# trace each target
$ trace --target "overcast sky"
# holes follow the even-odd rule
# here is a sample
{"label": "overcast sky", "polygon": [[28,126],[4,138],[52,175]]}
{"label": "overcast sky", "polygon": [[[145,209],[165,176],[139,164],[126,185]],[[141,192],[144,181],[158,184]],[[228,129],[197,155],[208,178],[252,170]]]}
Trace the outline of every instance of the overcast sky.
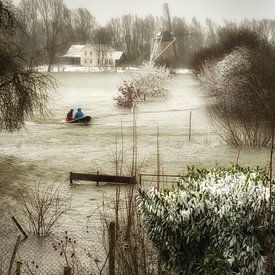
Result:
{"label": "overcast sky", "polygon": [[[96,17],[97,23],[104,24],[112,17],[119,17],[124,14],[136,14],[142,16],[151,14],[155,16],[162,16],[162,4],[166,1],[169,5],[171,16],[185,17],[190,20],[194,15],[200,19],[211,18],[221,23],[223,19],[240,20],[245,18],[266,19],[275,19],[275,0],[168,0],[164,1],[160,0],[64,0],[64,3],[71,9],[82,7],[82,8],[86,8]],[[14,0],[17,4],[20,0]]]}

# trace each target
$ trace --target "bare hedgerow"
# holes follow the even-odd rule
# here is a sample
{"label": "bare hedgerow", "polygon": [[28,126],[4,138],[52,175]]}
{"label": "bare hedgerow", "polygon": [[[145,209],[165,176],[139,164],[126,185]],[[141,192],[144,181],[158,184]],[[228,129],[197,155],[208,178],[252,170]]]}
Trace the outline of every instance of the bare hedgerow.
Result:
{"label": "bare hedgerow", "polygon": [[70,197],[61,197],[60,190],[61,192],[60,186],[51,185],[43,188],[40,184],[36,184],[35,188],[30,190],[26,187],[23,187],[18,190],[18,195],[17,199],[19,203],[21,211],[23,212],[23,215],[29,226],[29,230],[36,236],[44,236],[48,235],[51,231],[53,227],[58,221],[63,214],[69,210],[70,206]]}

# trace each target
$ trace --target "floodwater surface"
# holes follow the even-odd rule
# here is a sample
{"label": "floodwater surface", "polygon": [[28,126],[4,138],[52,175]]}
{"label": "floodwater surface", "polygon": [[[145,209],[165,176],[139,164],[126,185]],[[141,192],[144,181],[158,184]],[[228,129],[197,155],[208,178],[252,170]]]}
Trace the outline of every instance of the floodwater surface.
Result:
{"label": "floodwater surface", "polygon": [[[112,152],[116,149],[116,138],[120,142],[122,128],[125,153],[125,163],[127,167],[127,156],[132,145],[132,122],[133,118],[131,109],[117,107],[113,99],[117,94],[117,89],[124,79],[128,79],[131,75],[124,73],[56,73],[52,75],[59,81],[59,87],[52,97],[50,105],[51,115],[42,120],[30,121],[26,123],[26,129],[14,134],[1,133],[1,142],[0,153],[1,157],[16,157],[18,161],[30,164],[34,170],[36,166],[48,172],[52,171],[52,177],[55,178],[55,174],[67,176],[70,171],[85,172],[93,172],[98,170],[104,173],[114,173]],[[218,163],[226,165],[236,161],[238,150],[222,143],[211,126],[205,107],[204,93],[190,75],[186,74],[174,75],[169,86],[170,91],[166,98],[149,99],[138,104],[137,112],[138,151],[140,160],[144,162],[144,171],[154,172],[156,164],[156,142],[157,124],[159,128],[159,138],[161,165],[166,173],[181,173],[188,164],[196,164],[200,166],[208,166]],[[76,109],[80,106],[85,114],[93,116],[91,126],[71,125],[63,123],[64,117],[70,108]],[[240,162],[245,164],[262,165],[267,163],[265,150],[248,149],[241,151]],[[190,110],[192,110],[191,140],[188,139]]]}
{"label": "floodwater surface", "polygon": [[[50,108],[51,114],[45,118],[27,121],[25,130],[11,134],[4,132],[0,133],[1,144],[0,149],[1,162],[0,169],[1,180],[0,185],[1,195],[1,234],[7,234],[6,222],[17,208],[16,201],[12,199],[12,195],[18,186],[24,185],[31,189],[38,181],[43,185],[60,184],[65,192],[71,193],[72,199],[72,209],[64,216],[62,224],[56,231],[86,232],[87,216],[99,205],[104,196],[110,199],[114,196],[115,185],[103,185],[97,188],[94,182],[80,182],[73,188],[69,187],[69,172],[93,173],[97,171],[107,174],[115,174],[114,157],[116,150],[120,150],[123,139],[124,172],[125,176],[130,169],[132,146],[132,133],[133,117],[132,110],[116,106],[114,99],[117,95],[117,90],[122,81],[131,77],[129,73],[53,73],[59,83],[59,87],[51,96]],[[136,119],[137,128],[138,162],[142,164],[141,173],[155,173],[157,164],[157,126],[159,130],[159,145],[161,172],[165,174],[178,174],[183,172],[187,165],[195,164],[201,167],[211,167],[217,163],[223,165],[229,165],[236,162],[238,154],[238,149],[225,144],[215,132],[207,115],[204,92],[192,78],[190,74],[178,74],[173,76],[169,85],[169,94],[164,98],[148,98],[145,102],[138,102]],[[239,157],[240,165],[263,166],[268,165],[268,149],[242,148]],[[76,110],[80,106],[85,114],[92,116],[92,124],[88,126],[69,124],[63,122],[67,112],[72,108]],[[191,110],[191,139],[189,140],[189,124]]]}

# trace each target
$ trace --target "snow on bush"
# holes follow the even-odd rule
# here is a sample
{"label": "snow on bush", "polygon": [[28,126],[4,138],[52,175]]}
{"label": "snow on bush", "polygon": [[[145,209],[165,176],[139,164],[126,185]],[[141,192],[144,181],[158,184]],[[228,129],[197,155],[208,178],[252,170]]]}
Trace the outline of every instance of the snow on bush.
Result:
{"label": "snow on bush", "polygon": [[167,86],[171,76],[168,68],[155,66],[151,64],[144,64],[144,65],[136,74],[132,76],[134,85],[146,96],[150,96],[154,97],[161,96],[166,96],[168,91]]}
{"label": "snow on bush", "polygon": [[168,69],[163,67],[156,67],[150,64],[145,64],[138,72],[133,75],[131,81],[124,81],[122,85],[118,88],[119,94],[115,99],[117,105],[128,107],[133,107],[134,103],[142,99],[145,99],[146,96],[150,96],[155,97],[160,96],[164,96],[168,93],[167,85],[170,78],[170,74]]}
{"label": "snow on bush", "polygon": [[234,166],[228,169],[215,166],[212,170],[188,168],[186,174],[179,178],[177,186],[161,190],[154,189],[138,191],[138,205],[142,220],[150,238],[158,249],[165,265],[171,269],[182,274],[266,274],[267,258],[266,239],[268,227],[267,214],[268,191],[266,187],[268,180],[266,173],[260,169],[242,168],[238,166]]}
{"label": "snow on bush", "polygon": [[222,61],[213,64],[209,63],[205,63],[198,77],[199,81],[206,89],[212,102],[211,109],[211,115],[218,129],[222,128],[221,135],[226,141],[235,145],[265,146],[269,145],[271,140],[272,120],[274,120],[275,104],[275,96],[274,89],[275,85],[274,76],[274,61],[267,55],[243,47],[239,47],[225,56]]}

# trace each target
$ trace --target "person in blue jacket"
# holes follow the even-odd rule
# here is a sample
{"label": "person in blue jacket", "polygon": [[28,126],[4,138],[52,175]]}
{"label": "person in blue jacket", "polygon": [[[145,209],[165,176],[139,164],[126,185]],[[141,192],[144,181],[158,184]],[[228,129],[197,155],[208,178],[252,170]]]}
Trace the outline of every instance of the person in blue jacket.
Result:
{"label": "person in blue jacket", "polygon": [[78,108],[76,113],[75,114],[74,120],[75,119],[76,119],[80,118],[84,116],[83,111],[82,113],[81,108]]}

